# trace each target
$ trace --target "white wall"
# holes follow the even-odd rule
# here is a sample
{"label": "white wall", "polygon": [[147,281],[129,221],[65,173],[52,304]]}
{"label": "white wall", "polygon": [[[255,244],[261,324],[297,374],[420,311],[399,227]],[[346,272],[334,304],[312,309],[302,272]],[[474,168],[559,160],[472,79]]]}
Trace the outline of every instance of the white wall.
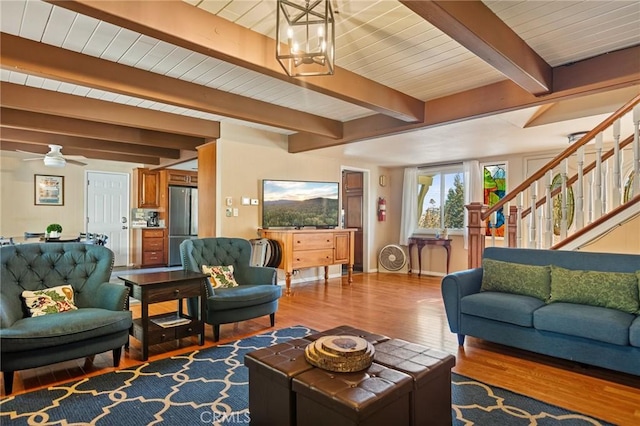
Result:
{"label": "white wall", "polygon": [[[292,154],[287,152],[286,143],[280,135],[229,124],[223,122],[221,128],[221,137],[218,141],[218,179],[220,236],[236,236],[250,239],[259,237],[257,231],[261,224],[261,206],[241,206],[241,197],[247,197],[261,200],[261,179],[340,181],[342,169],[349,168],[366,171],[365,176],[369,176],[368,219],[369,225],[365,232],[370,243],[365,264],[369,264],[371,268],[377,268],[377,252],[391,237],[392,223],[376,221],[376,203],[379,196],[390,197],[390,186],[382,187],[378,184],[380,174],[387,174],[388,170],[372,164],[338,158],[326,157],[316,152]],[[322,276],[324,272],[317,268],[302,271],[293,281]],[[233,207],[238,209],[238,217],[225,217],[225,202],[226,197],[232,197]],[[330,276],[340,275],[338,266],[330,268]]]}
{"label": "white wall", "polygon": [[[45,232],[47,225],[51,223],[61,223],[64,235],[75,235],[85,230],[84,193],[85,171],[105,171],[125,173],[130,173],[138,164],[96,160],[83,160],[88,166],[79,166],[67,164],[64,168],[55,168],[45,167],[42,161],[23,161],[24,155],[7,151],[0,151],[0,236],[9,237],[21,236],[26,232]],[[34,174],[64,176],[64,206],[35,206]]]}

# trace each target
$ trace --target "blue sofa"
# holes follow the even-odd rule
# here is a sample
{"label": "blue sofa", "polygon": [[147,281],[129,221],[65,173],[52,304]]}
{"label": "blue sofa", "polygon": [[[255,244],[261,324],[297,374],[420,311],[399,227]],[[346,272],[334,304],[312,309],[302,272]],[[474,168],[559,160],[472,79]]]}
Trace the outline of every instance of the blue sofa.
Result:
{"label": "blue sofa", "polygon": [[[1,276],[0,296],[0,366],[3,373],[6,395],[12,392],[13,376],[16,371],[94,355],[106,351],[112,351],[114,368],[119,365],[123,346],[128,342],[129,329],[132,325],[132,313],[125,309],[129,289],[123,285],[109,283],[114,259],[113,251],[103,246],[80,243],[35,243],[0,247]],[[58,312],[37,316],[32,310],[50,306],[42,302],[45,298],[38,294],[32,299],[38,302],[29,306],[23,295],[25,291],[41,293],[60,286],[72,287],[74,309],[65,311],[57,307],[52,309]],[[61,301],[66,310],[69,306],[65,301]]]}
{"label": "blue sofa", "polygon": [[[639,297],[640,255],[506,248],[491,247],[484,250],[482,267],[448,274],[442,281],[442,294],[450,330],[458,335],[459,344],[463,346],[466,335],[543,354],[640,376],[640,312]],[[532,290],[535,281],[541,284]]]}

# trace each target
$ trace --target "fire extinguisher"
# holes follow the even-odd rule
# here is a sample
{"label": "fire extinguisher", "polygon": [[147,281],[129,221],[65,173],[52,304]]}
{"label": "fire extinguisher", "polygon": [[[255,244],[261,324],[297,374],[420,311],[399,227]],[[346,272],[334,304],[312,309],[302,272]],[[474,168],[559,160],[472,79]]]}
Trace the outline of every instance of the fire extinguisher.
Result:
{"label": "fire extinguisher", "polygon": [[378,204],[378,220],[381,221],[385,221],[386,219],[386,201],[383,197],[379,197]]}

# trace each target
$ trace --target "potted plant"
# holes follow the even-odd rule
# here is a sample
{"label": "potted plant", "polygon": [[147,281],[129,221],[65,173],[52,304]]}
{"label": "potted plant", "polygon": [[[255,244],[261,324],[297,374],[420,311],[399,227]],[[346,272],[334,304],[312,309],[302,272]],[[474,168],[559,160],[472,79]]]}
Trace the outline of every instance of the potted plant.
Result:
{"label": "potted plant", "polygon": [[59,237],[61,232],[62,232],[62,227],[61,225],[56,223],[52,223],[47,226],[46,231],[50,239],[51,238],[55,238]]}

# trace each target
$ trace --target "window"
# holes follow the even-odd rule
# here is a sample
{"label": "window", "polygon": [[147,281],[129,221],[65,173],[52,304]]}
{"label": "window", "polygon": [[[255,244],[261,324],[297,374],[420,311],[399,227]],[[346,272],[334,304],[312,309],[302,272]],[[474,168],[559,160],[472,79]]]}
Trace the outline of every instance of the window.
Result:
{"label": "window", "polygon": [[463,230],[465,213],[464,202],[464,186],[462,165],[456,167],[444,169],[425,169],[418,172],[418,227],[424,230],[455,229]]}
{"label": "window", "polygon": [[[499,164],[488,164],[483,166],[483,173],[484,175],[483,182],[484,204],[491,207],[501,200],[506,195],[506,162]],[[500,208],[495,215],[495,237],[504,237],[505,227],[505,223],[504,208]],[[491,221],[487,221],[486,235],[489,236],[493,235]]]}

